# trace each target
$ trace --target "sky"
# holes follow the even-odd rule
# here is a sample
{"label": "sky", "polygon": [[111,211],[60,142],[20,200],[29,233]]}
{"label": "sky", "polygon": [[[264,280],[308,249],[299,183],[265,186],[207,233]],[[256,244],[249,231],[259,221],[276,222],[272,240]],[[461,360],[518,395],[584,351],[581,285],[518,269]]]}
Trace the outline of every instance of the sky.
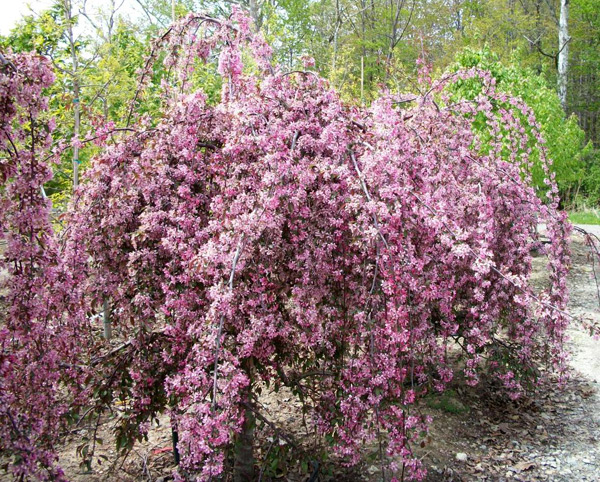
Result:
{"label": "sky", "polygon": [[48,7],[52,2],[52,0],[4,0],[0,17],[0,35],[7,35],[21,17],[30,13],[30,6],[34,11],[38,11]]}

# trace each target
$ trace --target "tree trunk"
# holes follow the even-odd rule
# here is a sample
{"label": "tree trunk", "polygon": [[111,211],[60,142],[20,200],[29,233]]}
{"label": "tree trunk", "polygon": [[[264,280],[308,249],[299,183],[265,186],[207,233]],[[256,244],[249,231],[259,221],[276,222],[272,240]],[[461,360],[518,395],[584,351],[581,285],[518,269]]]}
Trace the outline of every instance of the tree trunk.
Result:
{"label": "tree trunk", "polygon": [[103,320],[104,338],[108,341],[110,341],[112,337],[112,332],[110,316],[110,309],[109,304],[107,299],[105,298],[103,302]]}
{"label": "tree trunk", "polygon": [[561,0],[560,16],[559,23],[559,38],[558,47],[559,49],[557,62],[558,66],[558,94],[563,108],[566,112],[567,106],[567,86],[568,64],[569,45],[568,44],[570,38],[568,34],[568,22],[569,0]]}
{"label": "tree trunk", "polygon": [[67,33],[69,46],[71,55],[72,67],[71,73],[73,83],[74,125],[73,139],[75,140],[75,144],[73,148],[73,158],[72,162],[73,170],[73,189],[75,190],[79,184],[79,141],[81,117],[80,97],[79,66],[79,62],[78,55],[75,44],[75,39],[73,29],[72,5],[71,0],[63,0],[65,18],[67,26]]}
{"label": "tree trunk", "polygon": [[261,11],[261,7],[258,2],[258,0],[249,0],[249,12],[252,19],[254,23],[255,31],[260,32],[263,24],[263,12]]}
{"label": "tree trunk", "polygon": [[254,480],[254,467],[255,463],[253,449],[255,418],[253,411],[250,409],[251,395],[252,368],[253,364],[251,359],[245,361],[243,365],[246,372],[250,380],[250,385],[243,391],[242,398],[245,404],[244,417],[244,421],[241,433],[236,438],[234,450],[234,459],[233,478],[234,482],[246,482]]}
{"label": "tree trunk", "polygon": [[76,142],[73,149],[73,189],[77,188],[79,184],[79,148],[78,141],[79,143],[80,123],[80,90],[79,81],[76,76],[73,83],[74,85],[74,115],[75,119],[74,126],[74,138]]}

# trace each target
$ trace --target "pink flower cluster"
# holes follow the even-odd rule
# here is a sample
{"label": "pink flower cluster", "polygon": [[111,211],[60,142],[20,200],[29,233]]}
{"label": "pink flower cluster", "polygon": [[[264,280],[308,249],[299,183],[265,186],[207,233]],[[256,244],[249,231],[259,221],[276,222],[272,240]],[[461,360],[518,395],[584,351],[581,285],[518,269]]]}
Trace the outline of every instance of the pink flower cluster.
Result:
{"label": "pink flower cluster", "polygon": [[[384,95],[368,109],[345,105],[325,81],[311,72],[284,73],[268,62],[268,50],[237,15],[230,23],[191,16],[179,22],[155,49],[165,48],[185,90],[165,86],[163,118],[152,128],[144,117],[135,122],[135,132],[104,142],[103,152],[93,162],[68,216],[61,279],[14,273],[14,294],[33,293],[8,315],[11,323],[43,325],[43,343],[69,336],[90,337],[82,346],[94,347],[94,335],[76,312],[68,318],[79,321],[80,333],[60,330],[60,311],[48,304],[46,290],[78,286],[68,299],[92,310],[108,298],[115,331],[128,342],[123,356],[98,346],[82,396],[107,404],[116,398],[131,401],[122,431],[144,426],[158,412],[168,407],[178,431],[182,474],[195,474],[204,481],[224,471],[248,406],[256,408],[255,388],[259,385],[289,386],[306,404],[316,428],[333,439],[332,449],[348,464],[357,464],[366,443],[379,444],[388,476],[424,477],[424,469],[409,449],[430,422],[411,407],[430,390],[442,391],[455,375],[455,366],[447,356],[450,349],[462,347],[466,379],[475,385],[484,372],[499,378],[516,398],[535,380],[539,361],[546,360],[563,373],[568,226],[557,210],[556,188],[549,174],[550,199],[544,204],[526,181],[532,148],[544,155],[542,138],[528,139],[522,125],[536,122],[530,109],[519,100],[497,93],[488,73],[472,70],[435,82],[408,108],[392,95]],[[20,206],[21,194],[7,192],[3,229],[39,257],[56,253],[43,199]],[[208,106],[205,95],[191,89],[189,52],[201,52],[204,60],[222,43],[218,69],[225,79],[222,103]],[[537,246],[536,226],[542,221],[548,224],[550,287],[536,294],[528,287],[532,248]],[[446,91],[456,79],[477,77],[487,86],[476,102],[455,101]],[[37,196],[42,180],[14,171],[10,185],[30,185]],[[241,58],[256,54],[260,75],[246,75]],[[3,344],[3,367],[20,353],[31,343],[11,347]],[[48,238],[42,251],[38,238],[21,235],[32,223]],[[490,137],[482,140],[472,123],[484,118]],[[37,363],[57,370],[49,351]],[[5,398],[23,388],[12,386],[1,391]],[[2,412],[2,431],[10,431],[7,415]],[[32,269],[53,264],[46,260],[29,264]],[[19,372],[37,379],[25,366]],[[15,404],[9,399],[0,410]]]}

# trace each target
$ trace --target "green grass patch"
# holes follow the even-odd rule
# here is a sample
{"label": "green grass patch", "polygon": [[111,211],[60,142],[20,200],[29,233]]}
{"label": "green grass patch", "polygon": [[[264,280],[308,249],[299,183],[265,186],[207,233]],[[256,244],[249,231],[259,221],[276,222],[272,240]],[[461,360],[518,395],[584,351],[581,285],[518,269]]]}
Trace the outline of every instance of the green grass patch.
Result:
{"label": "green grass patch", "polygon": [[431,394],[425,398],[428,407],[449,413],[458,414],[469,412],[469,409],[460,401],[457,393],[453,390],[448,390],[438,394]]}
{"label": "green grass patch", "polygon": [[568,216],[571,223],[578,224],[583,224],[600,225],[600,211],[593,209],[595,210],[576,211],[570,212]]}

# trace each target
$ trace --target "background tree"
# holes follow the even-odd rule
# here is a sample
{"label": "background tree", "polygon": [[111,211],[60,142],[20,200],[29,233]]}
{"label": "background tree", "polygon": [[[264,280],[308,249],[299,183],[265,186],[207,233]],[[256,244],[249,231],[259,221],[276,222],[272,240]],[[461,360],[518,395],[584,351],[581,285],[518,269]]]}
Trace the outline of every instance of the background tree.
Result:
{"label": "background tree", "polygon": [[[54,168],[57,175],[46,187],[47,194],[53,199],[55,208],[65,209],[80,166],[85,167],[96,151],[92,145],[80,152],[82,139],[99,124],[118,121],[126,114],[131,90],[136,82],[136,72],[141,67],[146,45],[145,37],[138,34],[135,28],[118,16],[118,5],[113,2],[107,10],[90,10],[89,5],[68,0],[57,0],[49,10],[25,17],[9,36],[0,40],[3,49],[25,52],[33,51],[51,58],[57,81],[50,87],[49,113],[56,119],[57,127],[53,134],[55,141],[71,142],[72,156],[63,155],[60,164]],[[87,25],[94,34],[90,36],[83,35],[80,25],[82,21]]]}

